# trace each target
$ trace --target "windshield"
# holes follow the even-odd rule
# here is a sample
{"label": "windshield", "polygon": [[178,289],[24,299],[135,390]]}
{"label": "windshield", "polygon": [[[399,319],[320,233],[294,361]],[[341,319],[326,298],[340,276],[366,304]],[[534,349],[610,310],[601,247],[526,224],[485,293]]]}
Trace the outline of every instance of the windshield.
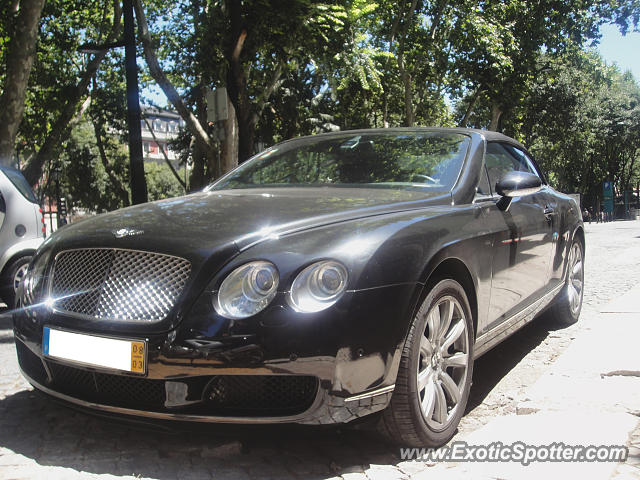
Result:
{"label": "windshield", "polygon": [[451,190],[457,179],[470,141],[469,137],[461,134],[426,131],[394,132],[381,132],[320,136],[296,140],[275,146],[254,157],[229,174],[210,186],[208,190],[236,189],[270,187],[341,186],[355,186],[383,188]]}
{"label": "windshield", "polygon": [[17,170],[10,168],[0,167],[3,173],[8,177],[11,182],[22,195],[28,200],[33,203],[38,203],[36,198],[30,186],[22,174]]}

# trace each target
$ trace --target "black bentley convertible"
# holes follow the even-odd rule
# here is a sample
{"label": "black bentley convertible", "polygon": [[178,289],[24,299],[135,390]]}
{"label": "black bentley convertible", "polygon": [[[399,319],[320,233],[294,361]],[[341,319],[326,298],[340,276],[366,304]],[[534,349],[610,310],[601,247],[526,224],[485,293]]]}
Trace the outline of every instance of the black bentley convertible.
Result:
{"label": "black bentley convertible", "polygon": [[546,309],[560,321],[577,321],[582,306],[584,243],[583,223],[576,201],[552,189],[537,165],[519,143],[501,134],[476,130],[423,128],[350,131],[294,139],[265,150],[199,193],[119,210],[65,227],[46,240],[33,259],[21,287],[14,317],[17,353],[24,376],[39,390],[73,404],[121,415],[206,422],[249,423],[288,422],[311,424],[342,423],[375,413],[387,434],[403,445],[438,446],[451,438],[466,407],[474,360]]}

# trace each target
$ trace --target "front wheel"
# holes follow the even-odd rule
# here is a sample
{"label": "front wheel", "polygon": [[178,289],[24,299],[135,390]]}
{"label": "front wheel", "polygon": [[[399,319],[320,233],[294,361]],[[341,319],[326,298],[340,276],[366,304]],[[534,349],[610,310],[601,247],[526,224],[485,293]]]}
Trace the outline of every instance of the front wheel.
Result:
{"label": "front wheel", "polygon": [[473,323],[468,300],[464,290],[458,282],[448,279],[437,283],[426,296],[413,320],[404,346],[394,392],[390,405],[383,413],[381,420],[382,431],[395,442],[404,446],[429,447],[439,447],[448,441],[454,434],[466,407],[470,389],[473,366]]}

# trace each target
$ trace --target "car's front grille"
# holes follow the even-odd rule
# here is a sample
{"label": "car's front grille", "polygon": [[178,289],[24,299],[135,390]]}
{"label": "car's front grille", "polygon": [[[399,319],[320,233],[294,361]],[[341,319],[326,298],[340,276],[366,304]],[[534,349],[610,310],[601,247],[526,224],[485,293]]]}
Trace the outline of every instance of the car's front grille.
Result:
{"label": "car's front grille", "polygon": [[51,281],[50,293],[55,302],[55,308],[61,311],[100,319],[120,321],[139,321],[152,322],[164,319],[174,305],[184,287],[190,272],[191,266],[187,260],[173,256],[139,251],[115,249],[78,249],[61,252],[56,258]]}
{"label": "car's front grille", "polygon": [[[159,412],[174,412],[178,410],[182,413],[201,415],[263,417],[290,415],[301,413],[308,409],[315,399],[318,387],[317,377],[309,376],[279,375],[237,375],[201,376],[173,379],[169,381],[89,371],[47,360],[53,380],[49,388],[69,396],[82,400],[111,406]],[[183,383],[185,395],[182,406],[173,399],[168,401],[167,393],[176,383]]]}
{"label": "car's front grille", "polygon": [[47,361],[53,380],[53,388],[57,391],[83,400],[110,405],[125,407],[158,409],[163,407],[165,398],[163,380],[157,380],[94,372]]}
{"label": "car's front grille", "polygon": [[21,369],[31,378],[37,382],[41,383],[45,383],[48,377],[42,361],[39,357],[28,348],[25,344],[18,340],[15,342],[18,360]]}
{"label": "car's front grille", "polygon": [[283,414],[300,412],[308,408],[315,397],[317,389],[317,381],[315,377],[307,376],[251,375],[224,375],[214,377],[207,390],[207,400],[213,409],[231,414],[243,415],[246,411],[253,413],[278,411]]}

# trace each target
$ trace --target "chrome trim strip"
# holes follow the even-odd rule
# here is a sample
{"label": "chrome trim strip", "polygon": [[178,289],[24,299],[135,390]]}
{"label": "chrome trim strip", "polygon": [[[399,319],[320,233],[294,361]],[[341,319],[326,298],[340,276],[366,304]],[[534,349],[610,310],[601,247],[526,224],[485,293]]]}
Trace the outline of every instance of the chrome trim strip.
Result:
{"label": "chrome trim strip", "polygon": [[[500,338],[501,334],[505,333],[519,322],[524,321],[523,324],[533,320],[533,317],[525,322],[524,320],[528,315],[537,314],[541,306],[547,306],[566,284],[563,281],[542,297],[521,310],[489,331],[486,332],[476,339],[475,344],[477,350],[474,349],[474,360],[480,356],[498,343],[517,330],[517,328]],[[500,340],[494,342],[495,338]]]}
{"label": "chrome trim strip", "polygon": [[64,401],[86,408],[135,417],[149,418],[163,420],[216,423],[243,424],[257,424],[296,423],[313,416],[309,414],[318,409],[324,397],[320,393],[316,394],[316,398],[310,408],[303,413],[291,416],[273,417],[244,417],[222,416],[211,416],[158,412],[132,409],[120,407],[116,407],[82,400],[57,392],[46,387],[37,382],[24,372],[21,367],[22,375],[35,387],[47,394]]}
{"label": "chrome trim strip", "polygon": [[388,386],[379,388],[374,390],[353,396],[345,398],[344,402],[349,402],[358,401],[364,399],[381,395],[393,392],[395,388],[395,384],[393,384]]}

